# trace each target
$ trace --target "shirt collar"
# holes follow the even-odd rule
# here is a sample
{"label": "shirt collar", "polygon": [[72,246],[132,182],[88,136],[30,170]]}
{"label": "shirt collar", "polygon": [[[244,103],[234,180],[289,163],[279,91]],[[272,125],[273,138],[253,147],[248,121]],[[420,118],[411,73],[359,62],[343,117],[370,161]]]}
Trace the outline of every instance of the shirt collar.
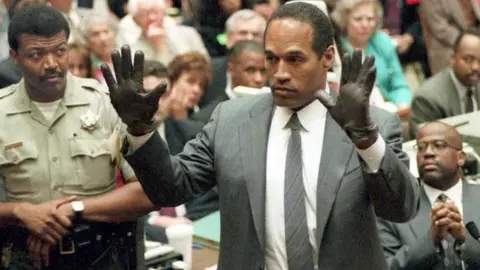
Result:
{"label": "shirt collar", "polygon": [[[315,120],[326,118],[327,110],[321,102],[316,99],[315,100],[300,110],[296,112],[302,126],[307,132],[311,132],[318,129],[322,129],[323,127],[317,125],[318,122]],[[289,108],[276,106],[274,114],[274,121],[278,121],[278,126],[279,126],[285,129],[287,124],[291,117],[294,112]],[[321,91],[325,91],[330,94],[330,91],[328,85],[325,90],[318,90]]]}
{"label": "shirt collar", "polygon": [[430,186],[424,183],[423,187],[426,193],[432,207],[435,203],[439,195],[443,193],[444,194],[452,201],[457,205],[460,205],[462,202],[462,195],[463,191],[462,189],[463,185],[463,181],[461,178],[454,186],[449,189],[445,191],[440,190]]}
{"label": "shirt collar", "polygon": [[449,72],[451,77],[451,78],[459,96],[461,101],[465,100],[467,91],[467,86],[460,82],[454,73],[452,69],[451,68]]}
{"label": "shirt collar", "polygon": [[226,83],[225,92],[229,99],[233,99],[237,98],[237,96],[233,90],[232,87],[231,76],[227,71],[226,76]]}

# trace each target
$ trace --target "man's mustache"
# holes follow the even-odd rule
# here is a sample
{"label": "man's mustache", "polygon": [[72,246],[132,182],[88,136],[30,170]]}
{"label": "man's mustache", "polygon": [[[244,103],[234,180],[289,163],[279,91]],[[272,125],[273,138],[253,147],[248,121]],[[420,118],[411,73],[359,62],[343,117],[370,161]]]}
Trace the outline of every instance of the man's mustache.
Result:
{"label": "man's mustache", "polygon": [[59,70],[54,70],[56,71],[51,71],[47,72],[43,75],[40,77],[40,81],[45,81],[53,77],[64,77],[65,75],[67,73]]}

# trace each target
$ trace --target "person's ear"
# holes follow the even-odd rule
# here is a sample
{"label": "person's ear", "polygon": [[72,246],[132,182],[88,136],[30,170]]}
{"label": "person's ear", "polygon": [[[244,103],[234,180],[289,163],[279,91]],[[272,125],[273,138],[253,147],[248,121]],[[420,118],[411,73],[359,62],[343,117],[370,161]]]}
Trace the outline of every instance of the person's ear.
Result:
{"label": "person's ear", "polygon": [[9,50],[9,55],[13,62],[17,65],[18,65],[18,53],[12,49]]}
{"label": "person's ear", "polygon": [[464,151],[457,151],[457,163],[459,167],[463,167],[466,161],[466,155]]}
{"label": "person's ear", "polygon": [[335,49],[333,45],[330,45],[325,51],[323,54],[322,58],[323,64],[324,69],[329,70],[331,69],[334,63],[335,59]]}

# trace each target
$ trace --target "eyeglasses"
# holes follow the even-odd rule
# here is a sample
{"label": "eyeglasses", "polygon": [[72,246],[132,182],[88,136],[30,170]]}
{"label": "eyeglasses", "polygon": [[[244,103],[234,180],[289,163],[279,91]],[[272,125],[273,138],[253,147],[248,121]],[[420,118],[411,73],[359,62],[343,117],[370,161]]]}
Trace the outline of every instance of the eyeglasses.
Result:
{"label": "eyeglasses", "polygon": [[449,144],[446,141],[442,140],[433,140],[435,141],[425,142],[421,142],[415,145],[414,146],[414,150],[418,152],[425,152],[430,144],[432,148],[433,153],[434,152],[437,153],[441,152],[447,148],[452,148],[456,150],[462,150]]}

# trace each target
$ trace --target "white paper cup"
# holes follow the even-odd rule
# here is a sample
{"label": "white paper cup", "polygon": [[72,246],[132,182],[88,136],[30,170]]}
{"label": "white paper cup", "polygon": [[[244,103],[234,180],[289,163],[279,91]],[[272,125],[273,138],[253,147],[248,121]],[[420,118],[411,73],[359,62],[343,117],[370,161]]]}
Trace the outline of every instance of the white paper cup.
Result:
{"label": "white paper cup", "polygon": [[174,251],[175,251],[183,255],[183,261],[188,265],[188,269],[191,269],[192,246],[193,234],[193,225],[189,224],[181,224],[172,226],[166,228],[166,234],[169,242],[168,244],[173,247]]}

